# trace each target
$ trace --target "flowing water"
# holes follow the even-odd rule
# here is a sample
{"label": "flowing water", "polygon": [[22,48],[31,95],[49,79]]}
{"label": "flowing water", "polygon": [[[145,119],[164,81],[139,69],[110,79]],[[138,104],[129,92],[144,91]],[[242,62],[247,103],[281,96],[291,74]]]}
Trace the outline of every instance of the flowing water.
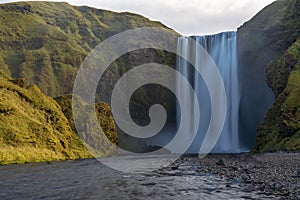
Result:
{"label": "flowing water", "polygon": [[[238,117],[240,96],[237,69],[238,71],[237,60],[237,55],[236,32],[226,32],[215,35],[207,36],[192,36],[191,38],[195,40],[203,47],[210,56],[218,68],[223,80],[226,92],[226,99],[219,99],[219,103],[222,104],[227,102],[227,111],[226,118],[222,133],[218,141],[213,150],[216,153],[235,153],[242,152],[239,145],[238,123],[239,123]],[[181,58],[177,58],[177,70],[187,78],[195,91],[199,100],[201,119],[199,128],[197,133],[197,137],[189,151],[191,153],[196,153],[201,145],[206,134],[211,114],[211,101],[206,84],[200,74],[187,62]],[[178,41],[178,52],[182,52],[183,55],[189,56],[191,60],[195,60],[195,63],[198,67],[208,71],[213,70],[204,64],[206,58],[202,50],[191,44],[190,37],[181,37]],[[191,103],[186,106],[185,110],[190,113],[188,122],[197,123],[194,119],[196,105],[184,84],[177,83],[182,95],[185,98],[189,98]],[[214,79],[216,78],[215,74],[210,73],[211,75],[208,79]],[[187,132],[191,132],[194,130],[187,130]]]}
{"label": "flowing water", "polygon": [[[136,173],[128,174],[115,171],[105,166],[95,159],[88,159],[86,160],[55,162],[50,164],[44,163],[40,163],[20,165],[0,166],[0,199],[4,200],[9,199],[82,199],[120,200],[149,199],[153,200],[160,199],[169,200],[185,199],[189,200],[196,199],[263,199],[264,197],[258,194],[245,192],[243,184],[224,179],[221,179],[214,176],[197,172],[197,164],[190,162],[184,162],[180,164],[178,168],[159,169],[154,172],[146,173]],[[156,157],[156,163],[165,158],[163,157]],[[126,159],[135,159],[132,157],[126,157]],[[148,158],[143,158],[146,163]]]}

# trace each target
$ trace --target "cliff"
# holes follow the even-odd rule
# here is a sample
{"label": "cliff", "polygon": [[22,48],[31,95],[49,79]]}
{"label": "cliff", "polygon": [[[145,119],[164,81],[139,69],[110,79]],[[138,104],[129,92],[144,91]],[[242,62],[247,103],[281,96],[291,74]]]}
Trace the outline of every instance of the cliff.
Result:
{"label": "cliff", "polygon": [[[136,14],[126,13],[118,13],[87,7],[80,7],[72,6],[66,3],[54,2],[19,2],[15,3],[0,4],[0,70],[2,87],[5,92],[5,101],[1,99],[2,116],[0,133],[2,145],[0,160],[1,164],[82,158],[91,156],[83,146],[77,135],[72,115],[71,102],[73,85],[77,72],[83,61],[90,51],[105,39],[116,34],[129,29],[141,27],[154,27],[167,28],[159,22],[155,22]],[[118,140],[116,129],[109,106],[105,102],[110,102],[110,97],[114,85],[125,72],[138,65],[151,62],[155,62],[175,66],[175,56],[166,52],[150,49],[145,49],[129,53],[116,60],[106,73],[97,90],[97,102],[95,106],[97,112],[97,117],[103,131],[110,141],[116,144]],[[173,113],[175,100],[168,90],[160,86],[147,86],[141,88],[133,95],[130,107],[132,116],[138,123],[145,124],[148,119],[148,108],[155,103],[163,103],[169,112]],[[109,144],[105,143],[95,135],[91,138],[101,145],[102,151],[99,156],[111,155],[114,151]],[[24,103],[23,93],[29,99],[38,97],[41,101]],[[83,106],[93,106],[95,105],[87,105],[79,99]],[[167,29],[174,34],[179,35],[171,29]],[[16,112],[11,112],[11,107],[15,108]],[[32,125],[30,118],[37,124]],[[153,87],[158,93],[153,93]],[[55,97],[56,102],[50,97]],[[95,133],[102,130],[94,130]]]}
{"label": "cliff", "polygon": [[[297,0],[278,0],[259,12],[255,17],[238,29],[238,37],[239,59],[242,88],[242,93],[241,112],[240,117],[242,122],[240,130],[242,134],[246,135],[251,143],[255,143],[252,152],[260,152],[282,150],[299,150],[299,126],[300,120],[298,112],[298,106],[300,102],[300,97],[297,92],[300,86],[297,74],[298,67],[300,28],[300,2]],[[253,137],[257,130],[257,138]]]}
{"label": "cliff", "polygon": [[[1,70],[8,72],[14,78],[26,78],[27,83],[36,84],[44,94],[55,97],[71,93],[73,85],[77,72],[83,61],[90,51],[103,41],[111,36],[126,30],[141,27],[152,27],[167,28],[159,22],[152,21],[139,15],[128,13],[117,13],[83,6],[83,7],[72,6],[66,3],[54,2],[17,2],[19,3],[0,4],[0,62]],[[112,90],[115,84],[124,73],[137,65],[152,62],[156,62],[169,65],[175,67],[176,59],[174,55],[161,51],[150,49],[145,49],[129,53],[121,57],[111,65],[110,70],[108,70],[102,78],[96,95],[99,100],[109,103]],[[160,102],[165,103],[167,108],[171,113],[174,106],[174,101],[167,97],[156,95],[151,99],[147,94],[152,94],[151,90],[144,87],[135,93],[131,106],[137,109],[133,109],[133,115],[137,118],[147,120],[148,112],[143,110],[155,102]],[[166,93],[165,88],[157,87],[154,89],[161,92]],[[175,35],[179,35],[170,29],[166,29]]]}

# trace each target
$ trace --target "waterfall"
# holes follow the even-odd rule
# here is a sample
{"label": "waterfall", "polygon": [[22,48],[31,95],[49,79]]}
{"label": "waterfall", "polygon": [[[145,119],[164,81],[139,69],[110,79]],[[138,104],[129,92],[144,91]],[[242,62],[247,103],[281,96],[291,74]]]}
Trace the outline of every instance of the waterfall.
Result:
{"label": "waterfall", "polygon": [[[194,36],[190,37],[195,40],[205,49],[215,63],[218,68],[223,80],[226,92],[227,109],[226,118],[223,130],[219,139],[212,151],[214,153],[236,153],[241,152],[239,145],[239,139],[238,126],[240,93],[237,72],[237,55],[236,32],[225,32],[219,34],[207,36]],[[181,58],[177,57],[177,70],[187,78],[197,95],[200,106],[200,117],[199,128],[197,132],[197,136],[188,153],[196,153],[201,146],[207,130],[211,114],[211,102],[207,87],[201,76],[191,65]],[[195,60],[196,65],[200,65],[203,58],[203,56],[199,50],[189,43],[189,38],[187,37],[182,37],[178,39],[178,44],[177,51],[182,53]],[[185,98],[189,98],[190,105],[185,105],[185,110],[190,113],[190,123],[198,123],[193,120],[194,112],[195,102],[192,98],[193,95],[187,93],[187,91],[182,84],[178,80],[176,84],[181,95]],[[187,136],[189,132],[194,130],[187,130]],[[214,75],[208,78],[214,78]],[[177,116],[180,116],[179,110]],[[178,120],[177,125],[181,122]],[[200,67],[204,68],[207,66],[202,66]],[[210,70],[209,68],[204,70]]]}

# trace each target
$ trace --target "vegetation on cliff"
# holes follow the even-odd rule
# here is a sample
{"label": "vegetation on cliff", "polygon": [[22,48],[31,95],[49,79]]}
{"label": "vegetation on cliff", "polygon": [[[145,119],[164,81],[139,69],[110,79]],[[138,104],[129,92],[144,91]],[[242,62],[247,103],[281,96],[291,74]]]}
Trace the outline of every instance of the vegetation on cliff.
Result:
{"label": "vegetation on cliff", "polygon": [[31,162],[58,160],[71,159],[89,157],[90,155],[85,149],[79,138],[71,129],[66,118],[62,112],[60,106],[50,97],[45,96],[36,85],[32,85],[26,86],[24,79],[8,79],[0,76],[0,152],[0,164]]}
{"label": "vegetation on cliff", "polygon": [[276,96],[276,100],[272,107],[268,112],[263,123],[259,126],[256,143],[253,149],[253,152],[260,152],[282,150],[286,150],[291,151],[300,150],[300,37],[287,51],[282,57],[277,60],[270,63],[267,68],[269,84],[273,89]]}
{"label": "vegetation on cliff", "polygon": [[[151,21],[139,15],[128,13],[118,13],[86,7],[75,7],[66,3],[54,2],[18,2],[16,3],[0,4],[0,73],[1,77],[0,132],[0,164],[17,163],[82,158],[91,156],[84,147],[76,132],[75,124],[73,120],[71,104],[72,96],[67,94],[71,93],[77,71],[84,59],[92,49],[102,41],[113,35],[129,29],[141,27],[154,27],[167,28],[160,23]],[[118,144],[116,129],[109,106],[98,99],[110,102],[110,96],[114,85],[124,73],[137,65],[150,62],[156,62],[175,66],[175,56],[158,50],[147,49],[126,54],[113,63],[110,69],[106,73],[97,91],[98,104],[92,105],[86,105],[81,99],[77,98],[82,106],[95,106],[97,118],[101,125],[100,130],[92,130],[93,133],[103,132],[113,144]],[[167,110],[172,110],[175,102],[166,89],[159,86],[155,88],[167,95],[160,95],[160,91],[148,97],[151,89],[141,88],[134,94],[131,109],[133,117],[147,120],[148,114],[147,108],[154,102],[161,102],[167,104]],[[111,144],[95,134],[87,136],[96,143],[94,147],[101,150],[95,155],[100,156],[111,155],[115,150]],[[94,121],[85,118],[87,126]],[[57,102],[45,95],[53,96]],[[168,31],[176,35],[178,35],[169,28]]]}
{"label": "vegetation on cliff", "polygon": [[147,26],[153,26],[164,27],[157,22],[152,22],[147,19],[140,16],[128,13],[124,13],[120,14],[87,7],[74,7],[66,3],[48,2],[20,2],[0,5],[1,28],[0,35],[0,54],[3,59],[0,59],[0,65],[4,60],[4,65],[8,65],[13,78],[24,77],[28,82],[37,84],[40,89],[46,94],[52,96],[62,95],[71,92],[73,82],[77,71],[85,57],[92,49],[102,41],[112,35],[132,28]]}
{"label": "vegetation on cliff", "polygon": [[[0,141],[1,147],[0,162],[4,163],[81,158],[90,155],[84,148],[77,135],[72,115],[71,102],[72,96],[67,94],[71,93],[77,71],[84,59],[92,49],[102,41],[115,34],[132,28],[143,27],[154,27],[167,28],[160,23],[151,21],[141,16],[128,13],[118,13],[86,7],[75,7],[66,3],[48,2],[21,2],[17,3],[0,4],[0,90],[1,94],[0,111]],[[239,69],[242,93],[240,121],[241,125],[240,131],[244,141],[250,141],[245,146],[251,146],[255,143],[252,152],[261,152],[277,150],[300,150],[300,113],[299,109],[300,99],[299,51],[300,29],[300,0],[278,0],[259,12],[255,17],[238,29]],[[110,102],[111,93],[114,85],[124,73],[134,67],[145,63],[156,62],[174,67],[176,60],[174,55],[162,51],[150,49],[141,49],[124,55],[114,62],[106,72],[100,81],[96,96],[99,100]],[[130,107],[132,117],[139,124],[144,125],[148,123],[148,111],[150,106],[157,103],[164,105],[167,109],[168,116],[174,116],[175,102],[174,97],[165,87],[148,85],[138,89],[132,97]],[[111,142],[118,143],[114,122],[108,105],[99,101],[95,106],[97,112],[97,117],[104,132]],[[92,136],[96,143],[103,144],[108,151],[113,150],[109,144],[96,137]],[[255,142],[254,136],[259,123],[258,134]],[[275,96],[275,102],[265,117],[266,111],[271,107]],[[41,93],[55,97],[56,102],[51,98],[46,96]],[[78,98],[83,106],[94,106],[85,104]],[[179,35],[169,29],[174,35]],[[88,123],[92,119],[86,119]],[[141,77],[148,75],[144,73]]]}
{"label": "vegetation on cliff", "polygon": [[[36,85],[31,85],[27,86],[24,79],[8,79],[6,75],[0,75],[0,164],[20,163],[73,159],[93,157],[86,149],[77,134],[72,120],[71,105],[71,96],[57,97],[59,104],[52,98],[44,95]],[[109,106],[102,102],[98,102],[95,107],[97,111],[97,116],[104,133],[111,141],[116,144],[118,140],[116,130]],[[101,141],[97,141],[101,146],[101,153],[97,156],[105,156],[112,155],[115,151],[110,144],[105,144]],[[95,135],[100,133],[95,131]]]}
{"label": "vegetation on cliff", "polygon": [[[65,96],[56,97],[55,99],[61,107],[64,114],[67,118],[69,122],[71,128],[73,132],[77,133],[77,130],[80,130],[80,127],[76,127],[75,124],[73,115],[72,110],[72,100],[77,101],[76,105],[80,107],[80,109],[88,107],[92,108],[95,107],[97,123],[99,123],[100,127],[94,126],[94,120],[91,115],[87,118],[82,118],[78,119],[84,122],[84,126],[89,126],[90,134],[81,133],[80,136],[84,142],[88,141],[87,137],[94,139],[87,144],[85,144],[88,148],[91,143],[93,146],[93,155],[98,157],[109,156],[115,153],[116,147],[110,143],[118,144],[118,138],[116,128],[112,114],[110,108],[106,103],[102,102],[98,102],[94,105],[89,105],[84,102],[81,98],[77,96],[76,98],[72,99],[72,95],[63,95]],[[80,126],[80,122],[79,125],[76,126]],[[108,140],[107,142],[106,137]]]}
{"label": "vegetation on cliff", "polygon": [[[16,3],[0,4],[0,62],[1,70],[9,74],[14,78],[26,78],[27,82],[36,84],[44,94],[54,97],[72,93],[73,83],[75,79],[77,71],[83,61],[92,49],[102,41],[113,35],[129,29],[141,27],[156,27],[163,28],[175,35],[179,35],[159,22],[152,21],[139,15],[128,13],[118,13],[82,6],[83,7],[72,6],[66,3],[56,2],[20,2]],[[110,68],[101,79],[101,83],[97,91],[97,99],[110,104],[110,98],[113,87],[124,73],[137,65],[152,62],[156,62],[174,67],[176,60],[174,55],[162,51],[150,49],[142,49],[141,51],[137,51],[126,54],[113,63]],[[131,104],[132,108],[133,116],[140,117],[147,121],[148,111],[143,111],[155,101],[163,102],[169,111],[174,108],[174,100],[170,100],[170,96],[160,95],[161,91],[166,94],[165,88],[159,87],[155,88],[157,95],[153,95],[155,100],[146,95],[152,92],[148,89],[144,87],[135,93]]]}
{"label": "vegetation on cliff", "polygon": [[[242,88],[243,92],[242,104],[246,105],[241,115],[246,124],[252,121],[247,119],[249,112],[251,117],[257,119],[251,129],[258,128],[256,141],[252,152],[261,152],[283,150],[300,150],[300,117],[299,113],[300,97],[299,91],[300,87],[299,65],[300,13],[300,0],[278,0],[265,8],[252,19],[241,27],[238,31],[239,38],[238,42]],[[274,105],[270,93],[269,86],[272,89],[275,100]],[[266,116],[265,115],[266,109],[269,109]]]}
{"label": "vegetation on cliff", "polygon": [[244,141],[249,141],[248,146],[252,147],[255,142],[258,125],[263,122],[267,111],[271,108],[276,94],[270,87],[268,79],[276,79],[277,87],[281,87],[281,91],[284,89],[283,85],[287,79],[287,77],[277,74],[269,74],[270,70],[269,69],[266,75],[266,68],[269,63],[281,57],[287,50],[300,36],[300,2],[297,0],[278,0],[265,8],[249,21],[244,24],[238,30],[239,73],[240,77],[241,97],[240,124],[240,133]]}

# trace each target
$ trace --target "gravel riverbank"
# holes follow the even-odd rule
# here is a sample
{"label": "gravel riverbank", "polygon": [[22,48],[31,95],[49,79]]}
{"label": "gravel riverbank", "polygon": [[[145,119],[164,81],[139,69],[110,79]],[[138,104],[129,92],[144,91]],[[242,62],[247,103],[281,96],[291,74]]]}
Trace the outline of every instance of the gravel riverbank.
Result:
{"label": "gravel riverbank", "polygon": [[[243,154],[217,154],[209,155],[204,158],[199,158],[196,156],[184,156],[168,167],[164,170],[173,169],[171,170],[183,168],[184,163],[194,163],[194,170],[196,170],[200,173],[204,173],[213,174],[225,179],[231,179],[233,182],[242,184],[246,186],[244,190],[248,192],[258,192],[266,195],[278,197],[280,199],[300,199],[300,153],[268,153],[264,154],[255,155]],[[229,184],[225,187],[231,187]]]}

